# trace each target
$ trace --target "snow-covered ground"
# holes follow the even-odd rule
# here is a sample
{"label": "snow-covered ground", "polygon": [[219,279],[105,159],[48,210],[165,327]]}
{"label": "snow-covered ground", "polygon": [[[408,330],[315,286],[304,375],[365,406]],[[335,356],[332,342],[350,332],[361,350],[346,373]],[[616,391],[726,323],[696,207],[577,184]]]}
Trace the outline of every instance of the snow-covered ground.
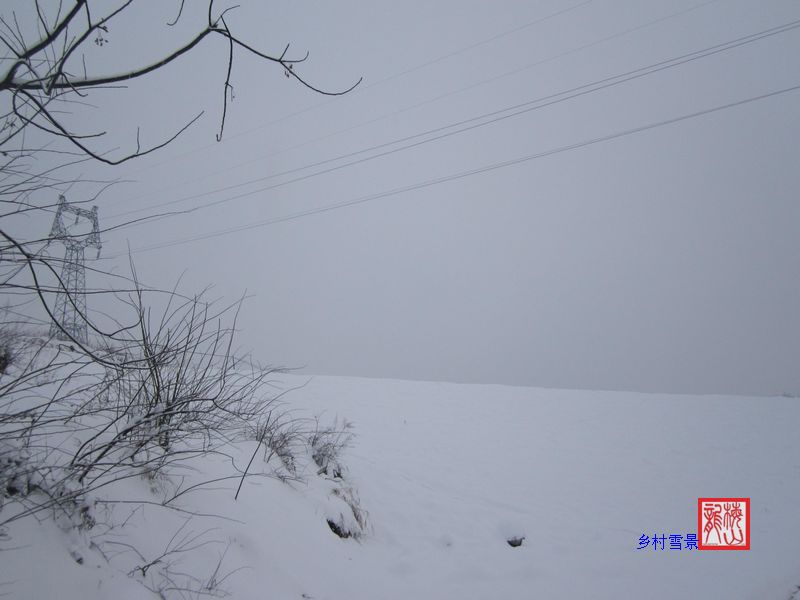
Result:
{"label": "snow-covered ground", "polygon": [[[167,548],[196,549],[174,553],[152,567],[151,573],[168,567],[178,581],[184,572],[211,586],[236,569],[221,585],[235,598],[315,599],[320,600],[539,598],[544,599],[666,598],[795,599],[800,581],[800,399],[691,396],[561,390],[330,377],[317,377],[285,398],[293,409],[331,421],[338,415],[354,422],[355,444],[345,452],[346,476],[368,514],[369,532],[360,540],[338,538],[325,522],[349,509],[332,491],[338,484],[308,471],[305,483],[284,483],[272,478],[248,477],[236,502],[233,498],[239,480],[224,480],[182,496],[178,505],[187,512],[167,511],[156,504],[176,483],[129,479],[125,496],[154,504],[115,504],[109,522],[129,517],[127,525],[108,530],[98,526],[86,538],[70,537],[48,521],[14,523],[0,544],[0,593],[12,598],[123,599],[154,597],[123,571],[154,559]],[[697,497],[751,497],[751,550],[724,552],[638,548],[640,536],[696,533]],[[186,471],[184,484],[230,474],[230,459],[221,455],[193,465],[199,472]],[[241,468],[251,458],[255,441],[230,450]],[[307,377],[280,376],[285,387],[299,386]],[[258,473],[267,469],[259,453],[251,470]],[[524,535],[523,545],[512,549],[505,540]],[[87,545],[96,534],[97,548]]]}

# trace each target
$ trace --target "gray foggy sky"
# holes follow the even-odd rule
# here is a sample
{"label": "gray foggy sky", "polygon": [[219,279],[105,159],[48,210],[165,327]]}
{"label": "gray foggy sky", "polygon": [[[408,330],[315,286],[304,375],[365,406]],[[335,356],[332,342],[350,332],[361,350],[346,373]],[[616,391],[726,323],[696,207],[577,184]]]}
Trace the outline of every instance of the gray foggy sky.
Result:
{"label": "gray foggy sky", "polygon": [[[264,362],[301,367],[310,373],[584,388],[743,394],[800,393],[800,239],[799,90],[664,126],[325,212],[158,250],[141,249],[367,197],[614,134],[800,84],[800,29],[795,29],[592,93],[300,181],[281,183],[398,147],[393,145],[308,169],[272,176],[591,83],[800,19],[800,4],[793,0],[621,0],[509,2],[287,2],[247,3],[229,15],[230,28],[259,48],[278,55],[289,41],[297,54],[311,53],[298,72],[315,85],[336,91],[364,76],[360,89],[344,97],[324,98],[285,78],[281,69],[237,53],[224,140],[217,144],[227,46],[219,39],[125,91],[94,94],[95,109],[75,112],[75,124],[110,131],[105,148],[134,144],[138,125],[144,143],[158,142],[203,109],[203,119],[167,149],[116,169],[82,166],[85,176],[128,179],[105,194],[99,202],[102,225],[228,199],[196,212],[132,227],[105,236],[102,266],[126,273],[128,243],[140,273],[149,284],[169,287],[183,273],[186,292],[214,283],[213,295],[233,299],[246,291],[252,295],[242,313],[240,342]],[[175,47],[201,25],[205,8],[189,9],[176,29],[164,26],[176,13],[178,2],[140,6],[108,31],[109,42],[91,60],[116,71],[122,62]]]}

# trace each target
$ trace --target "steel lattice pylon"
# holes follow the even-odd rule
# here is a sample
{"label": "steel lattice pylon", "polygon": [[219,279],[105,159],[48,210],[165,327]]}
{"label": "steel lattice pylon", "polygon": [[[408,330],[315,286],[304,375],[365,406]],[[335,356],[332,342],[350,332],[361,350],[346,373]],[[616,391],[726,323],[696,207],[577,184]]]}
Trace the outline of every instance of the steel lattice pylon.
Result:
{"label": "steel lattice pylon", "polygon": [[[51,323],[50,335],[63,340],[73,339],[81,343],[86,343],[88,336],[86,316],[85,263],[85,247],[95,247],[99,258],[101,246],[99,234],[98,207],[94,205],[91,210],[80,208],[67,202],[61,194],[51,230],[50,239],[61,241],[66,247],[64,262],[62,266],[59,285],[53,314],[57,322]],[[71,235],[63,221],[64,214],[74,215],[76,225],[82,217],[90,222],[92,228],[89,233],[78,235]]]}

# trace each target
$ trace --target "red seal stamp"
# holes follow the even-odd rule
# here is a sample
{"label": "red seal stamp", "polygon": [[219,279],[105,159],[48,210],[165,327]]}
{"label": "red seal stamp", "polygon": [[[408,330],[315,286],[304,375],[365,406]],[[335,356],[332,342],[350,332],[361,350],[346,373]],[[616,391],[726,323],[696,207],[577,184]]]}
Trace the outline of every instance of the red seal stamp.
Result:
{"label": "red seal stamp", "polygon": [[698,498],[698,550],[750,550],[750,498]]}

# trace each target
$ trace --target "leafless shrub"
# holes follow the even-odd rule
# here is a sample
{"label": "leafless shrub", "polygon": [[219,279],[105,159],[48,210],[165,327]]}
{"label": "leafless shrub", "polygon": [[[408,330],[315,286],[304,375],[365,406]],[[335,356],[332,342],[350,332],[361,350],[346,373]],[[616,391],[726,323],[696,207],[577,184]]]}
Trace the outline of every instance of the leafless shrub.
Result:
{"label": "leafless shrub", "polygon": [[[267,446],[287,461],[286,469],[293,469],[288,449],[295,433],[274,418],[272,388],[267,385],[272,369],[260,367],[247,360],[236,360],[232,348],[238,305],[217,308],[199,298],[170,297],[163,315],[157,320],[145,307],[143,290],[137,289],[127,300],[135,315],[135,327],[126,327],[110,341],[117,345],[113,353],[101,354],[108,364],[98,365],[93,356],[52,343],[41,346],[22,360],[9,380],[0,382],[0,435],[9,441],[0,449],[0,475],[6,499],[14,499],[24,506],[0,519],[1,523],[57,507],[64,509],[74,504],[79,512],[82,498],[119,480],[142,475],[153,481],[170,468],[205,453],[217,452],[254,421],[264,423]],[[229,314],[231,324],[223,327],[222,323]]]}
{"label": "leafless shrub", "polygon": [[[276,371],[235,355],[232,345],[239,304],[219,307],[198,297],[170,296],[158,319],[145,305],[147,294],[138,287],[125,298],[135,322],[107,340],[96,340],[88,352],[53,340],[29,344],[0,382],[0,527],[21,519],[51,517],[63,528],[80,533],[95,529],[99,519],[96,509],[98,494],[103,494],[101,507],[114,502],[114,485],[128,478],[146,477],[153,491],[163,491],[171,485],[171,474],[200,457],[225,452],[228,443],[241,439],[243,431],[257,423],[255,431],[271,454],[281,459],[285,478],[297,476],[293,448],[300,444],[300,426],[279,409],[270,377]],[[160,597],[224,596],[224,582],[236,571],[222,568],[226,551],[221,552],[216,568],[202,575],[187,575],[180,566],[181,558],[206,545],[222,543],[183,529],[155,556],[144,556],[129,572]],[[159,501],[167,509],[181,510],[178,497],[211,483],[200,481]],[[69,550],[74,560],[83,562],[85,554],[81,548]],[[231,479],[243,475],[232,468]],[[99,550],[105,543],[98,541],[94,547]]]}

